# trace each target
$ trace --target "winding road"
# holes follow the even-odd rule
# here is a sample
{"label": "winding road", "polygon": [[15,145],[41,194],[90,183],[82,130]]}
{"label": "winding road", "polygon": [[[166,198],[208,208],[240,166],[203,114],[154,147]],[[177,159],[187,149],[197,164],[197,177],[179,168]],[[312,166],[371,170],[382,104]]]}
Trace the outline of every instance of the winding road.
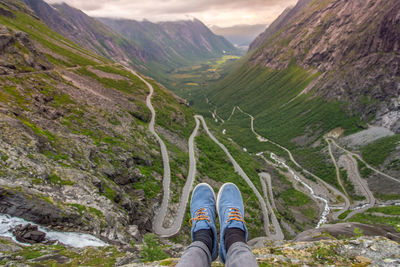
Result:
{"label": "winding road", "polygon": [[161,205],[159,208],[153,221],[153,229],[156,234],[163,237],[169,237],[178,233],[181,227],[184,218],[189,197],[195,179],[196,169],[196,162],[194,148],[194,139],[198,132],[199,127],[201,123],[208,136],[223,150],[231,162],[235,170],[246,182],[255,194],[261,205],[263,215],[264,229],[267,236],[274,239],[283,240],[284,237],[282,231],[278,232],[274,235],[270,236],[268,210],[263,198],[247,175],[233,157],[225,146],[217,140],[209,130],[207,125],[203,117],[199,115],[195,115],[196,126],[191,135],[188,142],[189,154],[189,169],[187,179],[180,199],[178,211],[172,226],[168,228],[164,227],[164,220],[167,214],[170,196],[170,190],[171,176],[168,152],[165,144],[159,135],[155,132],[155,119],[156,113],[154,107],[152,106],[151,99],[154,93],[154,89],[151,84],[135,72],[131,72],[144,82],[149,89],[149,94],[146,99],[146,104],[151,112],[151,120],[149,124],[149,130],[156,139],[160,146],[163,163],[164,172],[163,175],[163,196]]}
{"label": "winding road", "polygon": [[195,118],[200,119],[203,125],[203,127],[208,135],[225,153],[231,162],[234,167],[236,173],[238,173],[246,182],[253,191],[261,205],[263,215],[264,227],[265,232],[268,237],[272,236],[269,230],[269,222],[268,211],[265,203],[263,198],[247,175],[236,161],[232,156],[228,150],[223,144],[219,142],[209,130],[207,125],[203,117],[199,115],[196,115]]}
{"label": "winding road", "polygon": [[196,119],[196,126],[190,137],[188,142],[189,154],[189,169],[187,178],[182,193],[179,204],[179,208],[176,216],[174,222],[171,227],[167,228],[163,226],[165,217],[166,217],[168,209],[170,194],[170,190],[171,176],[168,152],[165,144],[155,130],[155,119],[156,113],[151,101],[154,91],[152,85],[134,71],[131,72],[144,82],[149,89],[150,92],[146,99],[146,105],[150,110],[152,115],[149,125],[149,129],[156,139],[160,146],[163,163],[164,172],[163,175],[163,197],[161,205],[153,221],[153,229],[155,233],[163,237],[169,237],[178,233],[182,225],[190,193],[192,189],[195,177],[196,169],[196,162],[194,150],[194,139],[197,134],[200,124],[198,119]]}
{"label": "winding road", "polygon": [[346,220],[350,218],[356,214],[360,213],[370,208],[374,207],[376,200],[368,185],[366,181],[362,179],[358,169],[356,160],[350,155],[348,154],[344,156],[346,160],[347,165],[347,169],[349,173],[349,174],[353,173],[355,178],[355,182],[359,185],[363,192],[363,194],[366,198],[366,204],[362,205],[362,207],[353,210],[348,214],[344,220]]}
{"label": "winding road", "polygon": [[336,171],[337,180],[343,191],[346,195],[349,200],[350,198],[343,184],[341,179],[340,170],[337,162],[334,156],[332,151],[331,142],[325,138],[324,138],[328,144],[328,150],[331,158],[335,167]]}
{"label": "winding road", "polygon": [[257,133],[254,128],[254,122],[255,118],[250,114],[243,111],[240,107],[236,106],[232,112],[232,115],[236,109],[243,113],[244,114],[250,117],[251,121],[251,131],[256,135],[257,139],[261,142],[268,142],[278,147],[287,152],[291,161],[299,168],[305,173],[313,177],[326,187],[329,190],[334,193],[334,194],[342,197],[345,203],[345,204],[344,208],[339,211],[332,214],[333,219],[337,220],[339,215],[340,215],[349,209],[350,205],[350,202],[348,198],[340,191],[317,176],[302,167],[294,158],[290,150],[282,146],[277,143],[262,136]]}
{"label": "winding road", "polygon": [[[272,204],[274,202],[273,206],[275,206],[274,199],[273,199],[270,174],[263,172],[264,173],[259,173],[260,180],[265,198],[265,202],[269,211],[271,222],[274,228],[274,233],[270,233],[270,237],[275,240],[282,240],[284,239],[284,235],[279,223],[277,219],[273,208],[272,207],[268,198],[268,195],[269,195]],[[268,184],[269,194],[268,193],[267,186],[267,182]],[[276,206],[275,209],[276,211]]]}
{"label": "winding road", "polygon": [[383,176],[396,182],[400,183],[400,179],[397,179],[380,171],[373,167],[363,160],[361,156],[344,148],[337,144],[335,140],[331,138],[326,138],[331,141],[336,146],[354,157],[358,158],[361,162],[362,162],[370,169]]}
{"label": "winding road", "polygon": [[[194,129],[188,141],[189,165],[188,175],[180,198],[179,207],[174,221],[170,227],[164,227],[164,221],[168,211],[170,196],[171,172],[167,147],[162,139],[155,130],[155,123],[156,113],[151,101],[152,97],[154,93],[154,89],[152,85],[137,73],[131,69],[124,67],[129,71],[140,79],[149,89],[149,93],[146,98],[146,105],[151,112],[151,119],[149,125],[149,130],[158,142],[160,147],[163,164],[163,196],[162,201],[153,221],[153,231],[158,235],[162,237],[169,237],[177,234],[181,228],[184,219],[189,198],[194,183],[196,171],[196,162],[194,144],[194,140],[198,132],[201,122],[208,135],[226,154],[233,165],[235,170],[246,182],[253,191],[260,203],[262,209],[265,233],[270,238],[280,240],[284,239],[283,233],[281,234],[280,226],[277,233],[271,236],[269,229],[269,223],[268,210],[263,198],[247,175],[232,156],[226,147],[215,138],[209,130],[203,117],[199,115],[194,116],[196,124]],[[17,76],[30,75],[40,73],[49,73],[56,70],[48,70],[33,72],[5,75],[1,75],[0,77],[9,76]],[[80,68],[80,66],[75,66],[67,69],[72,70]],[[106,66],[111,64],[102,64],[101,66]]]}

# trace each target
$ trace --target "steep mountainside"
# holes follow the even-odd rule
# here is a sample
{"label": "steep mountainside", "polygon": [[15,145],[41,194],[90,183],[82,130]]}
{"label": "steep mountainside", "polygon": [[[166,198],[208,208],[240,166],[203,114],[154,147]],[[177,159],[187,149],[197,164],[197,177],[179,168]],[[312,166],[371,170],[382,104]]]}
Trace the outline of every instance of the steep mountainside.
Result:
{"label": "steep mountainside", "polygon": [[86,14],[79,10],[69,6],[65,3],[51,6],[42,0],[23,0],[36,14],[42,20],[51,28],[65,37],[87,49],[114,60],[129,65],[138,64],[145,60],[143,51],[141,51],[133,41],[129,40],[115,32],[111,29],[99,21],[86,15]]}
{"label": "steep mountainside", "polygon": [[[336,161],[347,152],[335,146],[331,155],[327,146],[327,135],[336,138],[366,129],[372,124],[385,127],[388,129],[375,128],[359,133],[364,143],[348,148],[364,158],[371,165],[395,178],[400,177],[400,152],[398,144],[400,129],[399,99],[400,95],[400,40],[399,15],[400,5],[399,1],[371,1],[318,0],[314,1],[299,1],[296,12],[290,16],[288,10],[260,36],[246,56],[232,66],[228,75],[209,89],[204,100],[191,98],[193,104],[207,114],[212,111],[225,121],[220,127],[228,136],[238,142],[250,152],[273,152],[284,157],[289,157],[284,149],[264,140],[266,138],[290,150],[299,164],[309,171],[350,195],[355,193],[350,182],[341,182],[349,178],[341,165],[335,169]],[[396,181],[374,171],[361,162],[358,162],[363,177],[367,179],[375,195],[383,199],[399,199],[399,187]],[[251,123],[249,115],[254,116],[254,130],[260,137],[250,130]],[[345,183],[349,183],[350,187],[345,190]],[[348,139],[355,140],[357,136],[352,136]],[[306,178],[314,179],[303,173]],[[382,195],[392,196],[387,198]]]}
{"label": "steep mountainside", "polygon": [[[226,55],[236,55],[242,53],[221,36],[216,36],[203,24],[199,20],[191,21],[169,22],[155,24],[147,21],[140,22],[125,20],[115,20],[107,19],[101,20],[87,16],[85,13],[66,4],[58,4],[50,5],[42,0],[21,0],[29,6],[35,13],[42,20],[52,29],[83,47],[96,53],[119,62],[126,66],[129,66],[155,79],[176,92],[182,91],[187,87],[186,83],[197,85],[198,81],[187,80],[188,76],[181,71],[190,69],[195,65],[209,64],[214,65],[210,60],[215,61]],[[204,69],[204,73],[208,73],[202,65],[200,71]],[[194,77],[200,77],[197,73]]]}
{"label": "steep mountainside", "polygon": [[238,52],[234,46],[222,37],[214,34],[200,21],[196,19],[185,21],[167,22],[153,23],[148,21],[118,20],[105,18],[100,20],[123,35],[130,39],[135,41],[141,47],[146,50],[148,56],[155,61],[163,61],[169,64],[173,67],[181,66],[183,64],[190,64],[191,61],[196,61],[213,58],[220,57],[226,54],[237,54]]}
{"label": "steep mountainside", "polygon": [[[144,102],[150,90],[136,75],[122,66],[86,50],[51,30],[18,1],[0,0],[0,70],[0,212],[19,217],[55,229],[91,233],[107,241],[127,244],[133,240],[139,241],[144,233],[152,231],[152,219],[161,195],[162,162],[157,141],[153,139],[147,127],[151,113]],[[157,121],[158,129],[177,139],[187,139],[194,126],[192,113],[181,100],[150,79],[155,91],[153,104],[159,115]],[[176,168],[171,172],[174,177],[185,175],[187,166],[185,161],[179,160],[172,154],[170,161]],[[174,192],[180,192],[182,184],[173,177],[171,187]],[[181,150],[180,154],[185,159],[188,154]],[[174,144],[169,144],[170,148],[178,150]]]}
{"label": "steep mountainside", "polygon": [[[165,143],[171,168],[169,189],[162,187],[164,175],[164,164],[159,143],[149,130],[151,114],[147,101],[150,88],[131,70],[120,64],[86,50],[47,27],[33,12],[18,1],[0,0],[1,51],[0,56],[0,192],[0,212],[25,219],[53,229],[84,232],[90,233],[106,241],[117,242],[135,251],[135,246],[130,241],[140,241],[145,233],[154,232],[153,221],[164,193],[171,200],[167,204],[164,227],[169,227],[175,220],[182,192],[189,175],[188,141],[195,126],[193,113],[184,100],[174,95],[150,78],[145,78],[155,88],[151,100],[156,112],[155,129]],[[226,181],[234,182],[241,188],[243,195],[247,200],[247,211],[253,216],[247,221],[250,237],[258,237],[262,228],[259,202],[253,192],[225,158],[224,152],[208,138],[204,131],[200,131],[196,140],[196,157],[203,159],[197,164],[196,182],[206,181],[218,188]],[[256,170],[262,167],[236,145],[230,145],[231,151],[251,174],[251,179],[261,192],[261,186]],[[181,230],[172,238],[182,244],[190,239],[188,216],[186,212]],[[0,223],[9,225],[2,219]]]}
{"label": "steep mountainside", "polygon": [[297,15],[297,13],[303,9],[306,5],[312,1],[313,0],[299,0],[297,4],[293,7],[290,7],[286,8],[280,16],[261,34],[250,44],[249,49],[250,50],[251,50],[255,49],[263,45],[267,40],[269,38],[274,34],[281,30],[293,17]]}
{"label": "steep mountainside", "polygon": [[399,12],[400,8],[400,1],[341,1],[314,1],[306,6],[288,23],[280,29],[279,33],[265,40],[264,45],[250,55],[249,65],[260,66],[276,69],[286,69],[290,63],[295,63],[305,69],[318,71],[319,77],[305,90],[329,100],[338,100],[349,104],[347,108],[350,114],[360,114],[365,122],[374,119],[380,120],[380,124],[400,133],[400,116],[398,112],[400,91],[399,90],[400,62],[400,30],[398,26],[400,22]]}

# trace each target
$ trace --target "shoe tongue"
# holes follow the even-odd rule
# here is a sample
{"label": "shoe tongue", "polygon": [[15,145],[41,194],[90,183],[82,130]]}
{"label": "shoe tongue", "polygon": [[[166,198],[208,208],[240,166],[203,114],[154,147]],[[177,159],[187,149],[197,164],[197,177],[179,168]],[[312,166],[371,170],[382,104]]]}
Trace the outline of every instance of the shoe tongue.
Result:
{"label": "shoe tongue", "polygon": [[197,222],[196,223],[194,229],[194,231],[202,230],[206,230],[211,229],[209,222],[206,220],[202,220]]}
{"label": "shoe tongue", "polygon": [[238,228],[244,230],[244,223],[240,221],[232,220],[230,220],[228,225],[227,228]]}

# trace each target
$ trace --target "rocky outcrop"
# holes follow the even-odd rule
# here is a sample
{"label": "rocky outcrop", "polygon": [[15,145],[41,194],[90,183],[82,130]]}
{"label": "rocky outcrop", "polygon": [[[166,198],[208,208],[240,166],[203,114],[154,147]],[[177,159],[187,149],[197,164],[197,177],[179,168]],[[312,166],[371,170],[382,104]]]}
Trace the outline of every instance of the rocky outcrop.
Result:
{"label": "rocky outcrop", "polygon": [[299,0],[297,4],[294,7],[290,7],[286,8],[280,16],[261,34],[251,43],[249,47],[249,51],[256,49],[263,45],[272,35],[276,33],[280,30],[293,18],[308,4],[312,1],[310,0]]}
{"label": "rocky outcrop", "polygon": [[320,240],[346,238],[356,237],[356,236],[361,234],[365,236],[382,236],[400,243],[400,233],[392,227],[381,225],[370,225],[358,223],[340,223],[336,224],[323,225],[322,227],[305,231],[299,234],[295,237],[294,241],[301,242],[317,241]]}
{"label": "rocky outcrop", "polygon": [[48,61],[45,55],[38,51],[28,34],[23,32],[15,32],[8,28],[0,24],[0,75],[17,73],[22,72],[42,71],[52,69],[52,65]]}
{"label": "rocky outcrop", "polygon": [[46,239],[46,233],[43,232],[38,230],[38,226],[37,226],[29,224],[24,225],[19,225],[12,230],[13,234],[18,242],[33,244],[36,243],[41,243],[45,241]]}
{"label": "rocky outcrop", "polygon": [[78,213],[73,213],[59,208],[46,201],[34,196],[30,195],[14,190],[2,188],[0,186],[0,213],[7,214],[27,220],[44,226],[50,226],[67,230],[78,230],[83,224],[81,217]]}

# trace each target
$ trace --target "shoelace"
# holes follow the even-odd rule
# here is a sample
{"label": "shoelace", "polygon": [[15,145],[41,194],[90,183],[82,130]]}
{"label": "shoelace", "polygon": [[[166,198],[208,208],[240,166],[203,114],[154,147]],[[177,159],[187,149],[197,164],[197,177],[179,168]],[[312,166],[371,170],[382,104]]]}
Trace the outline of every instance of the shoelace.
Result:
{"label": "shoelace", "polygon": [[209,216],[206,215],[208,214],[205,209],[206,208],[202,208],[198,210],[197,210],[195,214],[195,217],[190,219],[189,222],[191,227],[192,225],[192,221],[196,221],[196,222],[204,220],[207,220],[210,224],[211,222]]}
{"label": "shoelace", "polygon": [[246,224],[246,223],[243,218],[239,210],[240,209],[235,208],[231,208],[229,214],[228,213],[228,218],[226,222],[227,224],[230,221],[236,220],[234,221],[240,221]]}

